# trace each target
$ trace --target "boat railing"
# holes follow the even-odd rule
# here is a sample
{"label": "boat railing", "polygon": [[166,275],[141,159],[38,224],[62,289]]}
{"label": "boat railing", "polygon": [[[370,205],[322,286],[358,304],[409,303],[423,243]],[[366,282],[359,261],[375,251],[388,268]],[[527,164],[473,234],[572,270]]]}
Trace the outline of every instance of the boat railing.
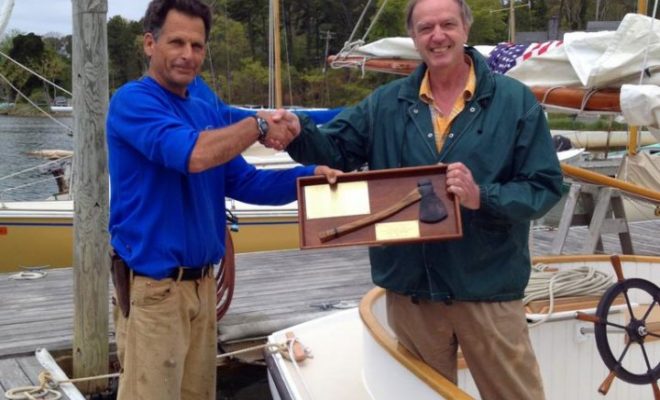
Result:
{"label": "boat railing", "polygon": [[[51,181],[54,177],[58,185],[58,195],[68,194],[71,178],[70,169],[70,165],[72,158],[72,154],[62,154],[55,159],[0,177],[0,182],[13,178],[24,176],[36,172],[52,174],[52,177],[34,180],[23,184],[6,188],[0,190],[0,201],[10,201],[6,197],[11,193],[27,188],[33,187]],[[43,155],[40,151],[37,155]]]}
{"label": "boat railing", "polygon": [[444,398],[458,400],[465,400],[472,399],[472,397],[423,361],[413,355],[400,345],[394,336],[388,331],[388,327],[380,321],[375,312],[375,306],[378,301],[381,301],[386,291],[381,288],[374,288],[365,295],[360,303],[359,308],[360,316],[369,333],[375,341],[403,366],[425,383],[434,391]]}
{"label": "boat railing", "polygon": [[564,163],[561,166],[563,173],[568,177],[581,181],[598,185],[611,187],[619,190],[623,193],[627,195],[660,205],[660,191],[655,190],[619,179],[603,175],[589,170]]}

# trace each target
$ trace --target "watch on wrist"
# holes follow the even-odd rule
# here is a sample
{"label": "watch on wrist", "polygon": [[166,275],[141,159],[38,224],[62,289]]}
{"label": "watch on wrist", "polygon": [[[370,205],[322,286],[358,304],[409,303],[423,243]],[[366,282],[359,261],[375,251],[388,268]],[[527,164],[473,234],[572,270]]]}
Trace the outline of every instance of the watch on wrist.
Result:
{"label": "watch on wrist", "polygon": [[264,119],[256,115],[252,115],[252,117],[256,120],[258,132],[259,133],[258,140],[259,142],[263,143],[265,140],[268,133],[269,126],[268,122]]}

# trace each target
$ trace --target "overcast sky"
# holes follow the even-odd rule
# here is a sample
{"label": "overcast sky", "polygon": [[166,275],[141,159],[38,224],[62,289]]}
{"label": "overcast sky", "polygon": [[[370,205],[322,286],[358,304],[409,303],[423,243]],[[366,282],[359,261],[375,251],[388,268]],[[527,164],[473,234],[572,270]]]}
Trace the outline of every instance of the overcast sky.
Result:
{"label": "overcast sky", "polygon": [[[24,33],[32,32],[39,35],[55,32],[63,35],[72,34],[72,0],[15,0],[15,4],[6,30],[7,34],[13,30],[18,30]],[[107,0],[108,6],[108,18],[116,15],[120,15],[129,20],[138,20],[143,17],[149,0]],[[1,4],[7,0],[0,0]]]}

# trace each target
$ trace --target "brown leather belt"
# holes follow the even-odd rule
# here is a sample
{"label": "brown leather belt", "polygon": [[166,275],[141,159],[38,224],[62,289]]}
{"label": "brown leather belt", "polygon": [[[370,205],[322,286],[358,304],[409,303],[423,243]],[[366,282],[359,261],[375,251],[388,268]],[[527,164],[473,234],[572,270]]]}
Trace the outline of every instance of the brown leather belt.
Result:
{"label": "brown leather belt", "polygon": [[[174,280],[178,280],[181,270],[181,275],[180,280],[184,281],[193,280],[197,280],[212,274],[213,268],[213,264],[208,264],[201,267],[194,268],[192,267],[178,267],[173,269],[165,278],[170,278]],[[133,271],[134,275],[140,276],[144,276],[149,277],[136,271]]]}

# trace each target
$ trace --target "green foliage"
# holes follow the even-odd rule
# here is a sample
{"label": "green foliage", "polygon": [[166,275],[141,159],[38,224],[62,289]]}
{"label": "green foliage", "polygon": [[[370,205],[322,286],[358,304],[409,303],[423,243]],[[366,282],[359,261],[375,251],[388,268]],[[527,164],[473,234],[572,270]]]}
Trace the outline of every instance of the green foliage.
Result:
{"label": "green foliage", "polygon": [[[369,36],[367,40],[374,40],[378,38],[401,36],[407,36],[405,16],[405,11],[408,0],[389,0],[386,6],[383,10]],[[380,0],[378,4],[379,9],[384,0]]]}
{"label": "green foliage", "polygon": [[472,45],[480,45],[495,44],[507,40],[508,31],[508,27],[506,22],[507,14],[500,12],[492,12],[501,8],[501,3],[497,0],[472,0],[468,2],[472,10],[474,20],[471,28],[468,42]]}
{"label": "green foliage", "polygon": [[[4,43],[3,47],[11,43],[11,47],[7,49],[10,57],[42,76],[61,85],[71,84],[70,62],[65,53],[65,42],[48,38],[44,41],[40,36],[30,33],[25,35],[16,33],[10,40]],[[43,96],[46,100],[42,101],[47,104],[50,100],[52,89],[38,77],[4,58],[0,64],[0,73],[6,77],[20,92],[27,96]],[[11,89],[6,87],[2,90],[6,99],[14,101],[21,101],[21,97]]]}
{"label": "green foliage", "polygon": [[242,58],[240,68],[229,75],[229,84],[232,88],[232,103],[239,104],[268,105],[268,69],[262,63],[251,58]]}
{"label": "green foliage", "polygon": [[562,114],[548,114],[548,124],[550,129],[565,130],[592,130],[605,131],[626,130],[628,126],[625,124],[614,121],[608,117],[602,117],[594,121],[583,122],[575,117],[577,116]]}
{"label": "green foliage", "polygon": [[138,78],[142,73],[145,68],[144,59],[141,42],[142,34],[142,29],[139,23],[134,21],[129,21],[120,16],[114,16],[109,20],[107,25],[108,43],[109,71],[109,83],[111,88],[116,88],[129,81]]}

